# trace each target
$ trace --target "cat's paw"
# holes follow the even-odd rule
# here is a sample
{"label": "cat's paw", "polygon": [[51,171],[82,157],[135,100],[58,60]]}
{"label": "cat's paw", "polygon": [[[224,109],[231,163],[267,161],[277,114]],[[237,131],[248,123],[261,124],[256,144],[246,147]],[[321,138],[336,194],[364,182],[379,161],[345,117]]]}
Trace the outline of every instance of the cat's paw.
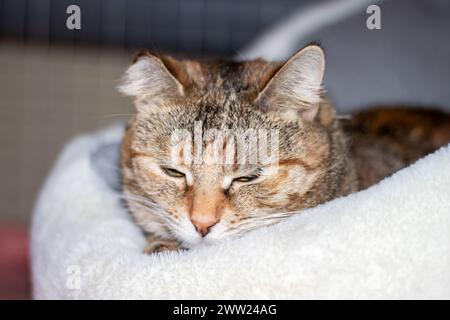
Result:
{"label": "cat's paw", "polygon": [[168,240],[156,239],[152,236],[147,238],[148,240],[147,245],[144,250],[144,253],[149,254],[167,251],[172,251],[183,250],[183,249],[178,241],[172,240]]}

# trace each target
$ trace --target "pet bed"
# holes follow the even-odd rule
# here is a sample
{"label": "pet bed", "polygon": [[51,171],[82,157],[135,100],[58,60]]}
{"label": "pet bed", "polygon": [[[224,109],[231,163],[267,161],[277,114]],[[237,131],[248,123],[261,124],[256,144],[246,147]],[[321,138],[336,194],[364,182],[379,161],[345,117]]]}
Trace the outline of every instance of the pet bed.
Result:
{"label": "pet bed", "polygon": [[450,175],[450,146],[445,147],[368,189],[303,212],[278,224],[249,233],[241,238],[211,246],[198,247],[190,251],[146,255],[142,253],[145,243],[144,236],[121,204],[118,177],[118,149],[123,128],[118,126],[98,133],[77,138],[66,147],[42,190],[34,212],[32,230],[32,271],[34,298],[41,299],[281,299],[345,298],[368,299],[450,298]]}

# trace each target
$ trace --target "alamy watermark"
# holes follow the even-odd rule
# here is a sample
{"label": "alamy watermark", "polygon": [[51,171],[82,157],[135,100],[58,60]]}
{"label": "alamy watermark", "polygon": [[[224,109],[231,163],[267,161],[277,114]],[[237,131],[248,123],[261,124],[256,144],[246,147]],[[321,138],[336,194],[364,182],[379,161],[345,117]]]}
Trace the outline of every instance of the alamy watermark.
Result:
{"label": "alamy watermark", "polygon": [[66,27],[70,30],[80,30],[81,28],[81,10],[79,6],[77,5],[71,5],[67,7],[66,12],[69,15],[66,20]]}
{"label": "alamy watermark", "polygon": [[279,159],[279,131],[275,129],[253,128],[218,129],[212,128],[204,130],[202,121],[195,121],[193,130],[181,129],[174,130],[171,136],[171,157],[173,162],[177,163],[181,162],[186,165],[274,165],[278,165]]}
{"label": "alamy watermark", "polygon": [[80,290],[81,288],[81,277],[82,275],[80,266],[76,265],[71,265],[67,267],[66,272],[66,288],[70,290]]}
{"label": "alamy watermark", "polygon": [[366,13],[371,15],[366,19],[366,25],[369,30],[380,30],[381,28],[381,10],[379,6],[377,5],[371,5],[367,7],[366,12]]}

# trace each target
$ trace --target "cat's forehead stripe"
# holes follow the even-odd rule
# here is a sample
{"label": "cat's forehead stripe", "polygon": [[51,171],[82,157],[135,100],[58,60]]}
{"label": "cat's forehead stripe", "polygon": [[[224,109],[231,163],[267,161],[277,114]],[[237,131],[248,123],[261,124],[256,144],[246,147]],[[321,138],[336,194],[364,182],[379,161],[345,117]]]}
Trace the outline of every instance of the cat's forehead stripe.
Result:
{"label": "cat's forehead stripe", "polygon": [[298,158],[289,158],[287,159],[282,159],[279,161],[279,165],[282,166],[287,165],[285,166],[294,165],[298,165],[302,167],[306,170],[308,171],[312,171],[316,168],[310,164],[303,160]]}

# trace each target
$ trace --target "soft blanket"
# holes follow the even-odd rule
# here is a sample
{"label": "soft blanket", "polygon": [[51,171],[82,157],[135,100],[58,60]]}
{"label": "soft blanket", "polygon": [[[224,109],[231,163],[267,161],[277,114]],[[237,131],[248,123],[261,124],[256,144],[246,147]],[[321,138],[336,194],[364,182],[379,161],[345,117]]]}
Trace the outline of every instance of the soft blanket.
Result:
{"label": "soft blanket", "polygon": [[450,147],[446,147],[408,167],[369,189],[325,204],[297,215],[276,225],[254,231],[239,239],[208,247],[200,247],[187,252],[146,255],[142,253],[145,243],[143,235],[121,204],[117,178],[117,148],[122,132],[120,126],[99,133],[78,138],[66,147],[42,190],[35,209],[32,230],[32,266],[34,297],[38,299],[135,299],[276,299],[351,298],[362,299],[450,298]]}

